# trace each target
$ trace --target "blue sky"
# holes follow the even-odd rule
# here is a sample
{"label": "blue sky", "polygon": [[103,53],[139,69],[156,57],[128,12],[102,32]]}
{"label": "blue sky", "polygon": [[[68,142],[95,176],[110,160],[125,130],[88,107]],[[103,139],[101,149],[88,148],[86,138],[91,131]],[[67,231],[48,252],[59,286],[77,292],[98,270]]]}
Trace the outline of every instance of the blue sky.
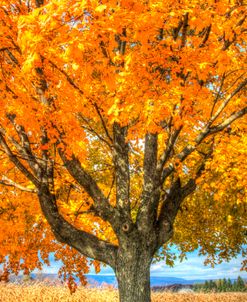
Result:
{"label": "blue sky", "polygon": [[[231,260],[229,263],[225,262],[219,265],[217,265],[213,268],[209,266],[205,266],[203,263],[206,258],[202,256],[198,256],[198,252],[194,252],[187,255],[188,260],[184,260],[181,264],[178,260],[173,268],[169,267],[162,261],[158,263],[152,265],[151,272],[151,276],[158,276],[183,278],[188,280],[199,279],[210,279],[229,278],[234,279],[240,276],[243,278],[247,279],[247,272],[240,272],[241,264],[243,258],[240,256]],[[46,273],[57,273],[61,263],[55,261],[51,259],[51,266],[49,267],[45,266],[43,272]],[[113,275],[114,273],[110,267],[102,267],[100,274],[107,275]],[[91,274],[96,274],[92,268]]]}

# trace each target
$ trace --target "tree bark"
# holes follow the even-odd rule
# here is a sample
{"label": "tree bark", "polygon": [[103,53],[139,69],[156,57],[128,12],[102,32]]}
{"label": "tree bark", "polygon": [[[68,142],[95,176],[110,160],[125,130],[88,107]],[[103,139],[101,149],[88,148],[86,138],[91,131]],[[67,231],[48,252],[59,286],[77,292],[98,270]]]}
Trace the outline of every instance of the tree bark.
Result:
{"label": "tree bark", "polygon": [[150,267],[152,259],[152,254],[150,250],[138,244],[133,243],[131,247],[130,245],[127,250],[122,248],[120,245],[119,249],[115,271],[118,283],[119,295],[119,302],[151,302],[150,275]]}

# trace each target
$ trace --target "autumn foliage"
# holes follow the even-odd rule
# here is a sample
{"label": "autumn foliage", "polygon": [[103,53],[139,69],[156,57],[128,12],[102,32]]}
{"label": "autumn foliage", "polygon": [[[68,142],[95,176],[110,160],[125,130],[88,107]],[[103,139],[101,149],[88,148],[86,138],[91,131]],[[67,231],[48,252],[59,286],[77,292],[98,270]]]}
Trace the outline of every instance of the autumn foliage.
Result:
{"label": "autumn foliage", "polygon": [[[167,243],[178,245],[182,259],[186,252],[198,249],[208,256],[208,262],[215,263],[223,259],[228,260],[239,252],[246,253],[242,245],[246,242],[246,193],[247,181],[246,158],[246,62],[246,5],[242,0],[196,1],[133,1],[129,0],[115,1],[74,1],[0,1],[0,169],[1,173],[0,226],[0,261],[17,274],[21,269],[26,273],[48,262],[48,254],[55,251],[55,257],[65,263],[60,272],[65,279],[76,273],[83,282],[90,263],[83,255],[97,260],[90,260],[99,271],[99,260],[114,266],[117,249],[128,239],[141,238],[149,244],[151,257],[165,258],[168,264],[173,264]],[[91,250],[85,248],[85,243],[99,249]],[[76,235],[86,240],[79,244]]]}

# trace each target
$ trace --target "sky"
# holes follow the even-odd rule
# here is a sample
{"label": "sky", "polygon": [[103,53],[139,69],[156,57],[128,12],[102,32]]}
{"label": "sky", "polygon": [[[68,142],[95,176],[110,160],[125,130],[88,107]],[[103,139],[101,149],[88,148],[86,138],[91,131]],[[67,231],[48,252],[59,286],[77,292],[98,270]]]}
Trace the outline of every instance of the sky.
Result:
{"label": "sky", "polygon": [[[206,258],[202,256],[198,256],[198,252],[196,250],[195,252],[187,254],[188,259],[183,261],[182,263],[179,261],[175,262],[175,266],[173,268],[169,267],[162,260],[158,263],[152,265],[151,270],[151,276],[184,278],[188,280],[207,279],[215,279],[228,278],[235,279],[239,276],[247,280],[247,272],[240,272],[241,264],[243,259],[240,255],[236,258],[233,258],[229,263],[225,262],[221,264],[217,265],[213,268],[209,266],[205,266],[203,263]],[[51,257],[51,267],[44,266],[43,273],[57,273],[58,270],[61,264],[59,262],[55,262]],[[112,275],[114,274],[113,270],[109,267],[102,267],[100,274],[103,275]],[[95,274],[93,268],[89,274]]]}

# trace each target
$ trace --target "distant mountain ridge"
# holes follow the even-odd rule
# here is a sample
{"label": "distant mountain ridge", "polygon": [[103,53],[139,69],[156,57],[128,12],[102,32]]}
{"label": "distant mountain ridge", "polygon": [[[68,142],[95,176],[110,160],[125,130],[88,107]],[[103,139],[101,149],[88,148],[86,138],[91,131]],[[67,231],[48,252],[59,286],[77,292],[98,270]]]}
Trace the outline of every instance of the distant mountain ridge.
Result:
{"label": "distant mountain ridge", "polygon": [[[187,285],[197,283],[202,283],[206,280],[187,280],[183,278],[169,277],[152,276],[150,280],[151,281],[151,285],[152,287],[161,286],[167,286],[177,284]],[[90,274],[86,275],[89,285],[94,286],[111,285],[117,287],[117,281],[115,276],[113,275],[103,275]],[[36,274],[32,273],[30,276],[30,280],[38,281],[53,282],[59,282],[59,279],[57,274],[38,273]],[[10,279],[11,282],[19,282],[23,280],[23,276],[11,276]]]}
{"label": "distant mountain ridge", "polygon": [[[152,287],[157,286],[166,286],[176,284],[187,284],[202,283],[206,280],[187,280],[183,278],[167,277],[153,276],[152,275],[150,279],[151,285]],[[89,284],[98,283],[98,284],[102,284],[117,285],[117,281],[115,276],[113,275],[87,275],[87,277]]]}

